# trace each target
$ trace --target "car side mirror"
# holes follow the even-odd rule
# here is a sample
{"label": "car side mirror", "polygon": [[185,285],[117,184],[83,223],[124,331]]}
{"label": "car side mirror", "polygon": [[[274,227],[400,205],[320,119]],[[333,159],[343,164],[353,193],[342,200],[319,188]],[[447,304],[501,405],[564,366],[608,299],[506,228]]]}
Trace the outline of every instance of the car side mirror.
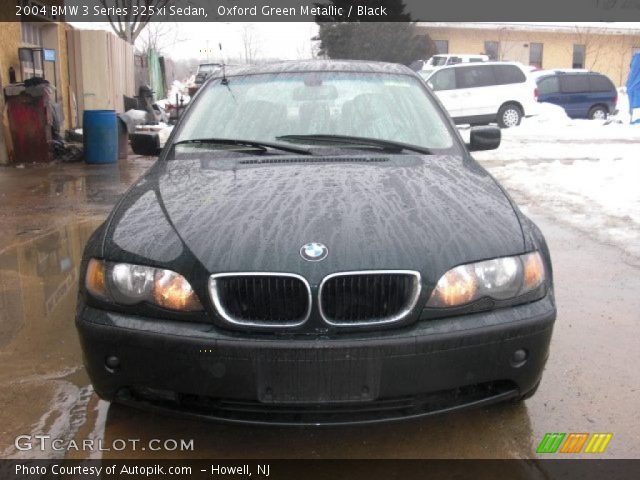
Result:
{"label": "car side mirror", "polygon": [[151,133],[145,132],[143,133],[135,133],[130,136],[131,146],[134,153],[138,155],[147,156],[158,156],[162,149],[161,149],[159,136],[156,132]]}
{"label": "car side mirror", "polygon": [[468,151],[481,151],[497,149],[499,147],[501,140],[501,132],[500,128],[493,126],[483,126],[481,127],[472,127],[470,131],[470,141],[467,145]]}

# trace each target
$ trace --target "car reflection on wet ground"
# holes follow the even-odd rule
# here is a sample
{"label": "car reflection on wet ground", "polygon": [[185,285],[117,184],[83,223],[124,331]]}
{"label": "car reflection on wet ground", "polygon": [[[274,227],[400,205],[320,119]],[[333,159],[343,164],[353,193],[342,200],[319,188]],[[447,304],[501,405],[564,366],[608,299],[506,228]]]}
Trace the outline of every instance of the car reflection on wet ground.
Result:
{"label": "car reflection on wet ground", "polygon": [[[640,381],[637,368],[640,358],[637,342],[640,316],[640,260],[596,242],[548,217],[543,209],[527,198],[515,198],[544,230],[553,255],[559,311],[550,357],[539,393],[522,405],[508,404],[412,421],[364,427],[315,428],[280,428],[225,425],[141,411],[101,401],[93,393],[82,364],[81,352],[74,325],[79,264],[84,244],[123,191],[150,165],[150,161],[139,158],[111,166],[58,165],[23,169],[0,169],[1,205],[0,268],[0,458],[139,458],[144,457],[243,458],[526,458],[534,456],[536,447],[546,432],[611,432],[615,435],[604,457],[637,457],[640,441],[635,419]],[[13,445],[17,435],[44,435],[69,441],[98,440],[107,448],[117,439],[139,439],[136,449],[130,442],[125,450],[53,450],[50,444],[22,452]],[[151,439],[193,440],[193,451],[152,451],[145,447]]]}

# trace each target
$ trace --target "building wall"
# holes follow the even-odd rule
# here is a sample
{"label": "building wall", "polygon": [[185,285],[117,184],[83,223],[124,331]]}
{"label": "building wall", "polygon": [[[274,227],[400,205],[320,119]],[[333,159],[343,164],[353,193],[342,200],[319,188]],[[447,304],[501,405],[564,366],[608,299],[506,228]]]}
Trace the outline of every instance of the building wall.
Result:
{"label": "building wall", "polygon": [[78,116],[77,123],[81,125],[83,110],[108,109],[124,112],[123,94],[131,97],[135,95],[134,65],[133,46],[109,32],[100,30],[73,30],[68,33],[67,38],[71,77],[71,89],[76,99]]}
{"label": "building wall", "polygon": [[[47,34],[43,34],[44,48],[55,48],[57,57],[56,73],[58,81],[58,101],[62,104],[64,115],[64,129],[70,128],[70,115],[69,92],[68,87],[69,83],[67,49],[65,30],[72,29],[69,25],[62,23],[43,24],[42,28],[49,30]],[[13,67],[16,73],[16,81],[22,82],[20,64],[18,56],[18,48],[25,46],[22,42],[21,26],[19,22],[4,22],[0,29],[0,75],[3,87],[9,84],[9,67]]]}
{"label": "building wall", "polygon": [[18,57],[18,49],[21,45],[21,30],[19,22],[7,22],[1,24],[0,33],[0,76],[2,81],[2,85],[5,86],[9,83],[9,67],[13,66],[19,78],[20,73]]}
{"label": "building wall", "polygon": [[[62,131],[71,128],[71,98],[69,88],[69,71],[66,36],[65,32],[73,28],[62,22],[43,22],[38,25],[41,30],[42,47],[56,50],[56,56],[55,72],[57,83],[57,101],[61,106],[64,119],[62,126]],[[0,83],[3,89],[10,82],[9,68],[14,67],[17,82],[23,81],[18,54],[18,48],[33,46],[22,43],[22,26],[20,22],[3,22],[0,28]],[[0,100],[0,126],[3,134],[0,140],[0,163],[5,163],[9,161],[13,151],[9,129],[8,119],[4,110],[4,102]]]}
{"label": "building wall", "polygon": [[449,53],[485,53],[484,41],[496,41],[501,43],[501,60],[521,60],[523,47],[528,49],[528,43],[543,43],[543,69],[572,68],[573,44],[584,44],[586,48],[585,68],[605,74],[617,85],[622,85],[626,82],[633,50],[640,47],[640,35],[605,35],[587,31],[572,33],[499,29],[453,28],[420,26],[419,28],[427,32],[433,40],[448,40]]}

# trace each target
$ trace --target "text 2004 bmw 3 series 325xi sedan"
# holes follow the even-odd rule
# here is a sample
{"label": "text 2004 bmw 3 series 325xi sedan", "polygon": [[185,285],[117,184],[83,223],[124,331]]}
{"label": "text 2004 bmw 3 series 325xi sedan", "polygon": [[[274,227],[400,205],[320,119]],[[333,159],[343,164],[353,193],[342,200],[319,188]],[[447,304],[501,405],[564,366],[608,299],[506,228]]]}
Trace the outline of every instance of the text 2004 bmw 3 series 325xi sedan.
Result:
{"label": "text 2004 bmw 3 series 325xi sedan", "polygon": [[[106,400],[183,412],[224,421],[287,424],[363,423],[421,416],[500,401],[525,399],[537,389],[546,360],[556,312],[549,252],[540,230],[524,216],[498,183],[467,152],[498,147],[500,131],[492,127],[473,128],[466,146],[444,111],[422,80],[407,68],[391,64],[315,61],[221,71],[202,87],[149,171],[129,190],[90,239],[85,251],[76,321],[88,371],[97,394]],[[137,143],[137,153],[156,154],[154,142]]]}

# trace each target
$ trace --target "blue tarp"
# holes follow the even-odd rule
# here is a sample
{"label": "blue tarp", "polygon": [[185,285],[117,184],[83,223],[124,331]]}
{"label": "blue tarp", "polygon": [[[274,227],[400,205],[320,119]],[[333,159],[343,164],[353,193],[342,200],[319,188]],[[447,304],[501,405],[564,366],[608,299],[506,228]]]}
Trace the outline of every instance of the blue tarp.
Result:
{"label": "blue tarp", "polygon": [[636,117],[634,121],[633,109],[640,109],[640,53],[636,53],[633,57],[631,63],[629,75],[626,85],[629,102],[629,107],[632,119],[632,123],[636,124],[640,123],[640,117]]}

